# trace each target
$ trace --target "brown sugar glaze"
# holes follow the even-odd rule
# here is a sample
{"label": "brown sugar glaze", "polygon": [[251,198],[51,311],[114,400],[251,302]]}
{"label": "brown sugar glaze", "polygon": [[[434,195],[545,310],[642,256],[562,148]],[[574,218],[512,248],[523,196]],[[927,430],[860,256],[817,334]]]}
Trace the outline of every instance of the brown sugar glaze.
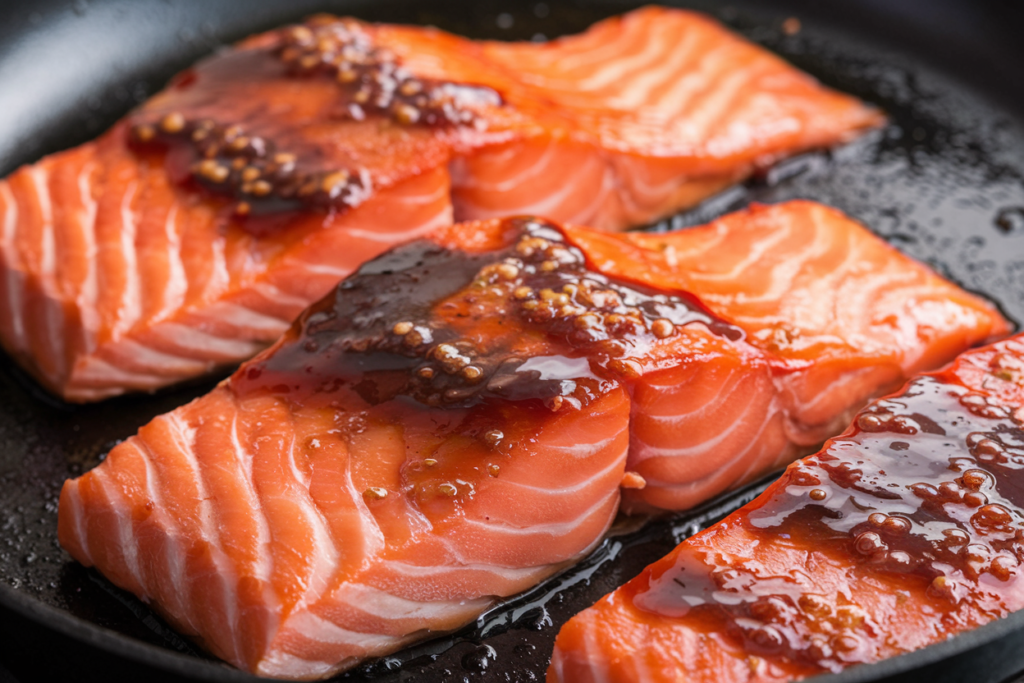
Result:
{"label": "brown sugar glaze", "polygon": [[[253,44],[183,72],[171,85],[177,106],[169,111],[158,97],[130,119],[129,142],[142,156],[165,154],[171,178],[235,200],[234,210],[237,215],[278,213],[311,208],[342,210],[359,205],[374,191],[375,176],[387,175],[387,151],[331,149],[330,135],[341,123],[371,127],[406,153],[425,146],[442,155],[444,145],[429,141],[438,128],[483,130],[487,124],[476,114],[480,108],[501,106],[503,98],[492,88],[417,77],[405,69],[395,55],[377,46],[359,22],[327,16],[312,17],[306,24],[288,27],[258,37]],[[277,103],[262,92],[283,86],[289,91]],[[250,225],[257,232],[266,225],[258,221]]]}
{"label": "brown sugar glaze", "polygon": [[[627,600],[656,619],[668,619],[705,633],[723,634],[750,655],[752,671],[761,657],[790,674],[806,675],[879,659],[906,648],[899,634],[891,634],[876,600],[866,599],[862,591],[895,591],[894,608],[918,610],[935,624],[935,631],[950,635],[1024,607],[1019,565],[1024,556],[1024,438],[1018,402],[973,389],[952,370],[912,381],[901,393],[870,405],[845,435],[830,442],[824,451],[795,463],[764,495],[723,523],[751,549],[740,559],[721,549],[710,529],[706,545],[696,538],[680,546],[671,563],[663,563],[622,589]],[[807,551],[800,562],[782,573],[765,565],[775,550]],[[1007,380],[1022,359],[1003,353],[994,357],[988,375]],[[840,575],[841,590],[831,594],[815,571],[817,565],[823,574]]]}
{"label": "brown sugar glaze", "polygon": [[404,245],[367,264],[303,314],[278,344],[246,365],[230,379],[230,385],[241,400],[269,395],[302,409],[328,408],[345,417],[338,429],[354,434],[366,420],[401,421],[407,430],[429,430],[437,447],[410,466],[440,472],[445,469],[441,450],[459,460],[458,473],[439,476],[433,488],[450,492],[456,478],[466,486],[486,468],[489,476],[499,476],[499,455],[528,443],[535,428],[554,412],[583,409],[605,393],[620,391],[641,374],[640,363],[656,346],[672,345],[682,326],[699,325],[716,335],[739,339],[742,331],[716,318],[692,297],[621,282],[590,269],[582,252],[568,241],[560,227],[537,219],[515,218],[500,222],[481,250],[465,251],[424,239]]}
{"label": "brown sugar glaze", "polygon": [[582,251],[568,242],[560,226],[537,219],[516,218],[503,221],[496,231],[497,244],[476,254],[448,247],[427,239],[402,246],[367,264],[339,285],[337,290],[306,311],[274,351],[250,363],[231,380],[239,393],[262,390],[303,402],[318,394],[331,394],[341,385],[350,386],[372,406],[405,395],[427,406],[472,406],[488,399],[539,400],[552,410],[584,407],[604,384],[639,377],[639,360],[649,355],[654,344],[674,337],[679,327],[699,322],[715,334],[735,340],[742,338],[743,331],[718,319],[692,297],[681,292],[667,293],[617,280],[589,268]]}

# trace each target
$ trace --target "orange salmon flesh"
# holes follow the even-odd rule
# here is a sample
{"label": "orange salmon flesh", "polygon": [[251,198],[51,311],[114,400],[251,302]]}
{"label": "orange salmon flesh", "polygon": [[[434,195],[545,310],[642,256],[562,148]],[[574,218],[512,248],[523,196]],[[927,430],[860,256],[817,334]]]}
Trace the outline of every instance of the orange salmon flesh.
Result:
{"label": "orange salmon flesh", "polygon": [[660,235],[617,235],[530,218],[482,221],[445,228],[370,261],[302,315],[282,338],[205,396],[156,419],[114,449],[100,466],[63,486],[59,512],[59,540],[72,556],[152,605],[183,633],[240,669],[294,680],[321,678],[419,639],[460,628],[494,603],[550,576],[596,547],[619,509],[684,509],[790,461],[840,426],[853,411],[922,369],[937,367],[972,345],[1006,333],[1009,326],[991,306],[936,276],[834,209],[802,201],[750,209],[697,228]]}
{"label": "orange salmon flesh", "polygon": [[453,221],[531,214],[612,231],[647,223],[694,204],[787,155],[838,144],[884,121],[878,110],[834,91],[698,13],[650,7],[599,23],[584,33],[543,44],[475,42],[433,29],[369,24],[320,16],[303,26],[264,33],[201,62],[97,140],[22,168],[0,182],[0,342],[45,388],[69,401],[86,402],[132,391],[149,391],[241,362],[273,342],[299,313],[363,263],[391,247]]}
{"label": "orange salmon flesh", "polygon": [[549,683],[662,681],[708,683],[791,681],[888,658],[946,640],[1024,607],[1020,565],[1024,558],[1024,504],[1021,471],[1024,449],[1024,336],[1020,336],[964,353],[947,369],[915,378],[900,391],[868,406],[845,433],[827,442],[822,451],[793,464],[761,496],[717,524],[687,540],[628,583],[569,621],[559,633],[547,679]]}

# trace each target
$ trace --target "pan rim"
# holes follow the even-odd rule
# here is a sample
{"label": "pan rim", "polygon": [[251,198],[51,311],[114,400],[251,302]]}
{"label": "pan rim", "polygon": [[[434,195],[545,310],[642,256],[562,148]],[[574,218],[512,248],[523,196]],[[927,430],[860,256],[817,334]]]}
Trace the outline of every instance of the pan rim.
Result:
{"label": "pan rim", "polygon": [[[155,665],[166,672],[207,681],[249,682],[279,680],[251,675],[219,660],[205,660],[137,639],[74,615],[67,611],[45,603],[0,583],[0,605],[13,610],[23,617],[87,645],[98,647],[109,653],[145,665]],[[1024,629],[1024,610],[1018,610],[981,626],[962,632],[951,638],[910,652],[871,663],[855,665],[838,673],[825,673],[805,679],[808,683],[864,683],[881,680],[959,656]]]}
{"label": "pan rim", "polygon": [[[0,605],[38,624],[108,653],[158,668],[171,673],[201,680],[226,681],[249,681],[274,680],[254,676],[217,660],[208,660],[153,643],[149,643],[78,616],[65,609],[42,601],[25,592],[0,583]],[[1024,631],[1024,609],[976,628],[961,633],[950,639],[901,655],[870,664],[854,666],[838,674],[824,674],[807,679],[816,683],[851,683],[881,679],[961,655],[1017,631]]]}
{"label": "pan rim", "polygon": [[0,605],[39,625],[74,639],[86,645],[98,647],[111,654],[129,659],[138,663],[157,666],[165,671],[211,681],[247,681],[274,680],[254,676],[218,660],[205,660],[150,643],[145,642],[75,615],[67,611],[40,601],[9,586],[0,584]]}

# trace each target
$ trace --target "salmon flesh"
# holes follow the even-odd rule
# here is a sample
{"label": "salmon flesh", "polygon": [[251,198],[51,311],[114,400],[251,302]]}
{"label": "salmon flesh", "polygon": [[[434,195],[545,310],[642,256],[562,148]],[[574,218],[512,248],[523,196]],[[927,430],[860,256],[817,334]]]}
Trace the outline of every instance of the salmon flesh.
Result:
{"label": "salmon flesh", "polygon": [[502,598],[520,592],[581,558],[599,543],[623,502],[634,509],[685,508],[791,460],[868,398],[900,384],[910,372],[939,365],[971,345],[1009,330],[994,308],[908,259],[839,212],[808,201],[753,208],[702,227],[664,235],[617,235],[530,218],[479,221],[442,229],[371,260],[306,311],[281,339],[205,396],[156,419],[114,449],[100,466],[63,486],[59,511],[59,540],[72,556],[143,599],[213,654],[254,673],[296,679],[321,678],[420,639],[459,628]]}
{"label": "salmon flesh", "polygon": [[897,393],[869,405],[844,434],[828,442],[822,451],[795,463],[757,499],[719,523],[689,539],[631,581],[569,621],[558,636],[547,682],[779,682],[800,679],[894,656],[937,643],[1024,608],[1020,563],[1024,556],[1024,334],[965,353],[944,370],[914,378]]}
{"label": "salmon flesh", "polygon": [[363,263],[391,247],[453,221],[531,214],[613,230],[643,224],[689,206],[789,154],[838,144],[883,121],[878,110],[823,87],[805,74],[698,13],[651,7],[599,23],[584,33],[543,44],[475,42],[429,28],[377,25],[325,16],[253,37],[196,65],[97,140],[22,168],[0,182],[0,344],[47,389],[69,401],[88,402],[130,391],[148,391],[242,362],[273,342],[299,313]]}

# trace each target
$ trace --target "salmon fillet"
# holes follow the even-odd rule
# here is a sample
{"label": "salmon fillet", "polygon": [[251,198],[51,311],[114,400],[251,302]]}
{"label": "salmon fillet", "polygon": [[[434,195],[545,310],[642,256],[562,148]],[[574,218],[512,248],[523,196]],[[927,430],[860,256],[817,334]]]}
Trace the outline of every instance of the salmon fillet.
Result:
{"label": "salmon fillet", "polygon": [[[527,218],[484,221],[442,229],[370,261],[302,315],[280,340],[202,398],[156,419],[113,450],[100,466],[63,486],[59,511],[59,539],[72,556],[153,605],[176,627],[228,662],[259,674],[301,679],[325,676],[413,641],[460,627],[500,598],[519,592],[582,557],[599,542],[620,506],[620,483],[646,505],[692,504],[792,459],[799,447],[786,432],[804,419],[786,387],[828,382],[803,360],[758,347],[754,323],[732,321],[697,297],[703,293],[663,261],[644,283],[632,277],[636,258],[666,259],[665,239],[682,253],[716,234],[749,259],[762,258],[767,245],[799,227],[822,235],[835,231],[856,256],[882,248],[885,258],[863,260],[855,274],[866,287],[896,262],[921,306],[898,309],[900,337],[886,321],[859,324],[829,367],[828,402],[842,412],[916,365],[1006,329],[995,310],[907,259],[837,212],[806,201],[751,210],[697,230],[655,237],[619,236]],[[649,449],[684,461],[651,490],[685,486],[687,495],[642,497]],[[794,298],[813,295],[796,275],[804,268],[798,260],[786,285]],[[845,291],[834,283],[812,290],[831,307]],[[869,388],[862,365],[888,365]],[[741,301],[753,301],[761,282],[753,275]],[[800,320],[782,310],[773,313],[800,331]],[[696,444],[683,452],[667,451],[671,443]],[[898,349],[885,356],[872,349],[884,343]],[[946,317],[929,314],[942,301]]]}
{"label": "salmon fillet", "polygon": [[870,405],[844,434],[828,442],[821,452],[795,463],[757,499],[719,523],[684,542],[629,583],[567,622],[558,636],[547,681],[678,682],[789,681],[894,656],[943,641],[1024,607],[1020,562],[1024,557],[1024,502],[1021,475],[1024,441],[1024,336],[1020,335],[964,354],[943,371],[917,377],[897,393]]}
{"label": "salmon fillet", "polygon": [[879,112],[814,80],[699,14],[649,7],[596,25],[589,32],[540,45],[474,42],[432,29],[368,24],[327,17],[250,38],[182,73],[161,93],[96,141],[21,168],[0,184],[0,342],[44,387],[70,401],[91,401],[129,391],[151,390],[242,361],[277,338],[295,316],[365,260],[454,219],[476,219],[527,213],[614,230],[641,224],[686,207],[785,155],[836,144],[882,121]]}
{"label": "salmon fillet", "polygon": [[574,238],[599,270],[651,287],[690,292],[715,315],[744,331],[744,345],[756,353],[757,363],[740,362],[736,356],[703,356],[645,376],[645,386],[635,388],[629,469],[646,479],[646,488],[627,492],[627,508],[687,509],[789,460],[842,430],[857,409],[874,396],[893,390],[914,374],[941,366],[970,346],[1008,334],[1011,326],[992,306],[937,276],[933,271],[907,257],[840,212],[814,202],[794,201],[734,213],[707,225],[666,234],[607,235],[590,231],[574,233]]}

